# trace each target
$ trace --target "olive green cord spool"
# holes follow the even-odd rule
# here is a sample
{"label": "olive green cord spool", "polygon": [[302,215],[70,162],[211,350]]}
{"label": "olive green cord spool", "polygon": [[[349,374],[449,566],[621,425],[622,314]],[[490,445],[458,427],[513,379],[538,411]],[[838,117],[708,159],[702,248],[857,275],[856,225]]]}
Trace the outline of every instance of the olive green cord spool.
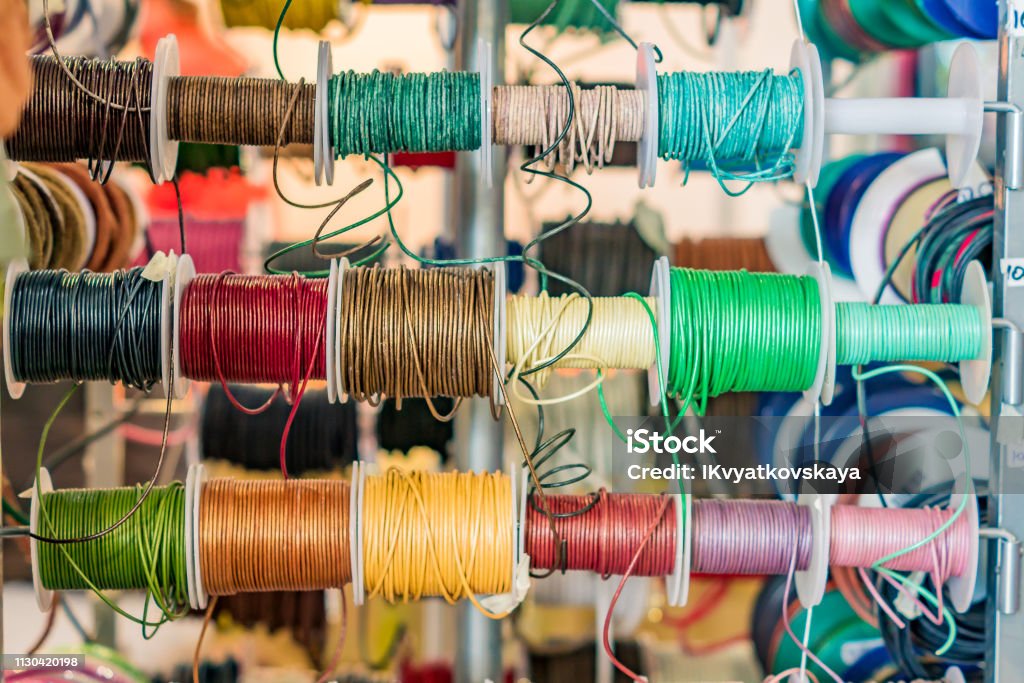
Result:
{"label": "olive green cord spool", "polygon": [[821,306],[817,282],[811,277],[740,271],[713,271],[673,268],[670,275],[671,298],[670,329],[671,340],[667,387],[669,396],[679,398],[703,415],[708,398],[731,392],[760,391],[800,391],[810,386],[815,379],[821,346]]}
{"label": "olive green cord spool", "polygon": [[350,71],[332,76],[328,89],[329,132],[336,156],[383,154],[397,152],[461,151],[478,149],[481,144],[481,95],[479,74],[467,72],[414,73],[399,75],[375,70],[367,75]]}
{"label": "olive green cord spool", "polygon": [[803,84],[799,74],[777,75],[768,70],[760,72],[676,72],[658,75],[659,127],[659,155],[666,160],[680,160],[689,169],[691,162],[702,162],[718,180],[738,180],[750,182],[776,180],[793,175],[793,155],[788,151],[799,144],[803,134]]}
{"label": "olive green cord spool", "polygon": [[841,365],[863,365],[871,362],[918,361],[956,362],[978,358],[982,349],[982,322],[980,313],[976,307],[953,304],[873,305],[863,303],[836,303],[837,344],[835,361]]}
{"label": "olive green cord spool", "polygon": [[[163,614],[162,622],[182,615],[188,611],[185,530],[185,494],[183,484],[177,482],[165,487],[154,487],[136,512],[114,530],[94,540],[63,544],[38,542],[40,579],[44,587],[51,590],[145,590]],[[146,490],[144,485],[110,489],[70,489],[46,493],[41,496],[40,523],[41,535],[59,539],[81,538],[103,531],[128,514]],[[157,625],[144,617],[149,626]]]}

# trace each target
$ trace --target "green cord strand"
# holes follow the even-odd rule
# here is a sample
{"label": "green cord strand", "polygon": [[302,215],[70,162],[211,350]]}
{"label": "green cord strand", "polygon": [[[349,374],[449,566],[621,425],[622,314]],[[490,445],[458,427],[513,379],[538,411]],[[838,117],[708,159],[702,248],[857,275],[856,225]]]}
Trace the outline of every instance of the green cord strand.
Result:
{"label": "green cord strand", "polygon": [[[664,160],[681,160],[688,172],[691,162],[703,162],[728,194],[735,196],[746,191],[753,182],[779,180],[793,175],[794,159],[789,150],[798,146],[803,134],[803,82],[797,72],[782,76],[766,70],[761,72],[676,72],[658,75],[659,123],[659,154]],[[732,191],[723,184],[728,179],[748,182],[742,190]]]}
{"label": "green cord strand", "polygon": [[[43,586],[52,590],[112,590],[145,589],[147,593],[147,610],[151,599],[164,615],[158,622],[150,622],[144,614],[141,620],[128,615],[103,598],[124,616],[151,628],[188,612],[184,513],[185,494],[183,485],[178,482],[165,487],[154,487],[137,512],[116,529],[102,537],[87,542],[59,544],[39,542],[39,570]],[[42,532],[49,537],[72,539],[90,535],[109,527],[127,514],[143,494],[145,485],[110,489],[69,489],[42,494],[40,507]]]}
{"label": "green cord strand", "polygon": [[683,412],[696,399],[693,409],[703,415],[708,398],[728,392],[759,391],[799,391],[811,386],[816,373],[821,345],[820,297],[814,278],[742,271],[713,271],[673,268],[671,272],[670,355],[668,374],[668,394],[684,401]]}
{"label": "green cord strand", "polygon": [[477,150],[481,144],[480,78],[478,73],[462,72],[415,73],[400,75],[375,70],[367,75],[350,71],[331,77],[328,90],[329,132],[337,156],[384,154],[400,151],[415,152]]}
{"label": "green cord strand", "polygon": [[837,363],[841,365],[864,365],[872,362],[911,361],[955,362],[977,358],[980,354],[982,343],[981,315],[976,307],[953,304],[871,305],[864,303],[836,303]]}

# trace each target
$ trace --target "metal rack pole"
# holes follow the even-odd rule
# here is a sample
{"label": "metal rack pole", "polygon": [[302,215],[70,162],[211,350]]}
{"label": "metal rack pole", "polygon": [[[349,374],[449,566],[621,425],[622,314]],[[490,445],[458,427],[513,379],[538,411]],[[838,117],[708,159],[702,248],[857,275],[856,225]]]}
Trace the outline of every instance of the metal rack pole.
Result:
{"label": "metal rack pole", "polygon": [[[451,206],[459,257],[478,258],[496,256],[505,253],[503,189],[505,178],[505,150],[495,148],[492,163],[493,187],[488,187],[480,156],[475,153],[460,153],[455,168]],[[502,83],[504,71],[504,40],[507,15],[507,0],[459,0],[455,65],[458,70],[480,71],[478,44],[482,40],[489,49],[489,61],[494,67],[494,83]],[[489,679],[496,682],[503,680],[502,671],[501,624],[483,616],[468,601],[458,606],[458,639],[456,649],[455,675],[457,683],[481,683]],[[499,471],[503,464],[503,425],[492,418],[488,401],[477,399],[468,402],[459,416],[456,425],[457,466],[464,471]],[[490,145],[489,135],[480,144]]]}
{"label": "metal rack pole", "polygon": [[[1016,137],[1013,116],[1000,116],[997,131],[997,157],[994,184],[995,205],[992,273],[995,316],[1005,318],[1018,325],[1024,325],[1024,287],[1014,286],[1002,276],[1001,259],[1024,257],[1024,191],[1016,181],[1022,150]],[[1016,455],[1024,450],[1024,419],[1019,408],[1002,402],[1002,375],[1004,352],[1001,336],[997,334],[993,369],[990,486],[988,505],[988,525],[1010,531],[1018,538],[1024,538],[1024,468]],[[989,683],[1007,683],[1020,680],[1024,665],[1024,612],[1008,615],[1000,612],[996,601],[1002,564],[993,544],[989,549],[987,575],[988,585],[986,679]],[[1024,107],[1024,39],[1008,35],[1006,19],[1014,4],[1006,0],[1000,0],[999,73],[998,100],[1011,108]]]}

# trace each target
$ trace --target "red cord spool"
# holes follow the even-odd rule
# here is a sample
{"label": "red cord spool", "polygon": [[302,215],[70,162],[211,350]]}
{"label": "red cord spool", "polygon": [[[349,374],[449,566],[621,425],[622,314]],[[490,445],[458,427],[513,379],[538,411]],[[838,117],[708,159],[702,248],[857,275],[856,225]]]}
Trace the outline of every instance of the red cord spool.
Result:
{"label": "red cord spool", "polygon": [[194,380],[289,385],[294,389],[306,378],[325,379],[324,339],[326,322],[328,283],[326,279],[308,279],[294,273],[290,275],[256,276],[222,273],[218,275],[199,275],[187,285],[181,301],[180,334],[182,374]]}
{"label": "red cord spool", "polygon": [[[609,493],[602,489],[595,505],[583,514],[555,519],[555,525],[566,546],[565,567],[559,565],[559,554],[541,501],[536,497],[528,506],[525,544],[533,569],[588,570],[605,577],[625,574],[636,551],[647,536],[647,532],[660,514],[661,518],[630,575],[635,576],[665,576],[671,573],[674,565],[677,530],[674,499],[662,512],[664,502],[662,496],[647,494],[621,494]],[[584,508],[594,500],[591,496],[547,495],[546,499],[553,515],[570,513]]]}

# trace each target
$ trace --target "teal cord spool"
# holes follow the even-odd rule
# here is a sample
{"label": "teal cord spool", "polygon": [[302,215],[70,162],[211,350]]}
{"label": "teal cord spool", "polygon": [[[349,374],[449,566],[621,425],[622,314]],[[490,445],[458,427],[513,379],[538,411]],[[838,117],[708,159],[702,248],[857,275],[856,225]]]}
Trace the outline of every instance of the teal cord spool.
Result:
{"label": "teal cord spool", "polygon": [[667,385],[669,395],[690,402],[698,413],[703,413],[707,398],[730,392],[755,391],[800,391],[810,386],[815,379],[821,346],[821,304],[817,282],[811,277],[740,271],[713,271],[673,268],[670,275],[671,300],[670,319],[671,341]]}
{"label": "teal cord spool", "polygon": [[328,90],[329,136],[337,157],[405,152],[460,151],[478,149],[481,144],[481,95],[479,74],[467,72],[414,73],[398,75],[377,70],[366,74],[350,71],[335,75],[330,79]]}
{"label": "teal cord spool", "polygon": [[863,365],[871,362],[920,361],[956,362],[978,358],[982,350],[982,322],[980,312],[973,306],[953,304],[873,305],[863,303],[837,303],[836,308],[836,323],[837,335],[836,362],[841,365]]}
{"label": "teal cord spool", "polygon": [[794,166],[791,149],[798,146],[803,134],[803,83],[797,72],[779,76],[768,70],[759,72],[676,72],[658,75],[659,125],[658,151],[662,159],[682,161],[687,169],[695,162],[702,162],[718,180],[739,180],[749,182],[776,180],[792,175]]}

